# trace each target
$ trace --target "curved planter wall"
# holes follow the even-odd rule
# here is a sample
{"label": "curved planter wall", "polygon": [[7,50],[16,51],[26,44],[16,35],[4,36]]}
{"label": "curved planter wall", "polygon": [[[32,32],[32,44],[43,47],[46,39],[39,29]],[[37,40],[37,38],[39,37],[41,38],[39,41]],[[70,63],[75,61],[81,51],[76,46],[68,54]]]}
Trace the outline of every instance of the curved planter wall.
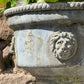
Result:
{"label": "curved planter wall", "polygon": [[35,75],[40,76],[53,76],[51,77],[60,76],[82,76],[84,71],[83,69],[84,61],[84,2],[80,3],[82,2],[71,3],[70,2],[66,3],[52,3],[54,4],[48,3],[37,3],[24,6],[16,7],[8,9],[3,13],[8,17],[8,23],[10,28],[14,29],[15,33],[14,32],[15,42],[15,52],[17,63],[17,64],[19,67],[23,67],[27,69]]}

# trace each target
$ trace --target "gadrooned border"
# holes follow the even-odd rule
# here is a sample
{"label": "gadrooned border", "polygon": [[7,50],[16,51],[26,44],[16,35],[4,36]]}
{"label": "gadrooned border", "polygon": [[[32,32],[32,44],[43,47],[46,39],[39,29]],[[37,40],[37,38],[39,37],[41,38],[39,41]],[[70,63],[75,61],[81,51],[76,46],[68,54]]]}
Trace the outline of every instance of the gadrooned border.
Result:
{"label": "gadrooned border", "polygon": [[14,14],[18,14],[26,12],[37,11],[50,10],[67,10],[78,9],[82,9],[83,11],[84,7],[84,2],[65,2],[63,3],[35,3],[23,6],[20,6],[7,9],[4,13],[5,16],[9,16]]}

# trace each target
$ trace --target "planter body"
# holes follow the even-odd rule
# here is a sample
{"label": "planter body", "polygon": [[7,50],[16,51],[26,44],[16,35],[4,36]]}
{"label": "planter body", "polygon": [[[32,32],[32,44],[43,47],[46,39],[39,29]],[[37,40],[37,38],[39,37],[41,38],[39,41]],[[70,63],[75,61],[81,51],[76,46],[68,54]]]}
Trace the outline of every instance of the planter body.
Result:
{"label": "planter body", "polygon": [[[41,3],[23,6],[12,8],[5,11],[4,14],[8,17],[8,21],[9,27],[15,30],[14,36],[15,38],[15,53],[17,62],[17,66],[22,67],[29,71],[34,75],[38,77],[38,76],[53,79],[53,80],[59,76],[68,77],[75,77],[84,76],[84,66],[83,68],[84,62],[84,17],[84,7],[83,9],[84,4],[83,2],[81,3],[77,2],[75,3],[71,3],[67,2],[69,3],[57,3],[53,4]],[[58,83],[55,81],[52,83],[52,81],[50,83],[51,84]],[[45,84],[47,84],[46,80],[45,82],[44,80]],[[49,84],[49,82],[48,80],[48,84]],[[72,79],[71,82],[73,81]]]}

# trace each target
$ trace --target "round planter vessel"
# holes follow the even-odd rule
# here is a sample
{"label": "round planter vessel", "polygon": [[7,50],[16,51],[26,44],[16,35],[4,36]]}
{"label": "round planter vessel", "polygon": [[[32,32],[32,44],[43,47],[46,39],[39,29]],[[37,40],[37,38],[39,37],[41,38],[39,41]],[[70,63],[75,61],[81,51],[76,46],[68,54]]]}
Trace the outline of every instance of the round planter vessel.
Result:
{"label": "round planter vessel", "polygon": [[84,76],[84,66],[83,68],[84,62],[84,20],[84,2],[68,2],[66,3],[36,3],[23,6],[16,7],[8,9],[4,12],[5,16],[7,16],[8,20],[8,24],[10,28],[11,28],[15,31],[14,34],[15,41],[14,42],[15,49],[15,53],[17,64],[17,66],[22,67],[27,70],[31,72],[33,75],[41,77],[53,78],[53,79],[59,76],[69,76],[69,77],[73,76],[77,77],[78,76]]}

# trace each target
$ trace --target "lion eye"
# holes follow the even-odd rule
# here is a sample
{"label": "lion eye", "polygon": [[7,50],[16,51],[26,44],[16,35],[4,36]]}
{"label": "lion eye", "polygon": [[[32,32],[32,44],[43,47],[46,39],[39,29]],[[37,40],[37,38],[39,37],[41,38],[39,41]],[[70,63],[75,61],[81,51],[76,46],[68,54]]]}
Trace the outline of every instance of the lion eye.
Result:
{"label": "lion eye", "polygon": [[59,48],[56,49],[59,50]]}
{"label": "lion eye", "polygon": [[64,41],[60,41],[56,44],[62,44],[63,42]]}

